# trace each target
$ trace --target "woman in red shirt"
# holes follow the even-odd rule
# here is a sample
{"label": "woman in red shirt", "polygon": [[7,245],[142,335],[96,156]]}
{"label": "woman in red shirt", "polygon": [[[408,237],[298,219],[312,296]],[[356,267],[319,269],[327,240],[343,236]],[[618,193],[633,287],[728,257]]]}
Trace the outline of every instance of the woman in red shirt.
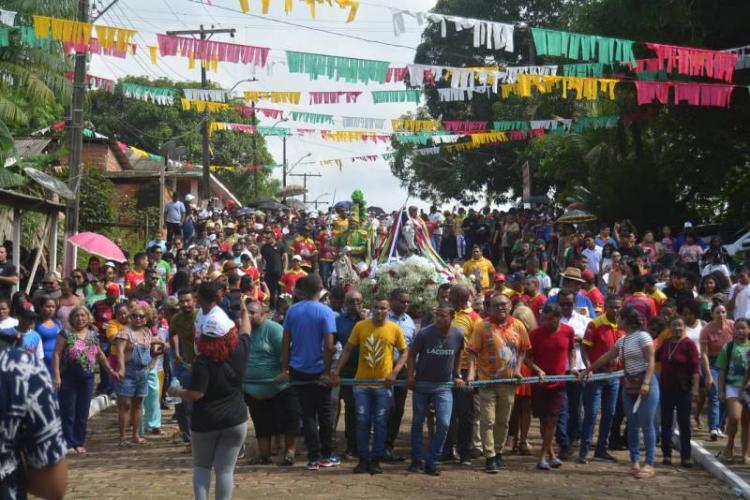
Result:
{"label": "woman in red shirt", "polygon": [[[531,350],[527,354],[526,363],[540,377],[540,381],[543,382],[546,375],[565,375],[568,367],[576,366],[575,335],[572,327],[560,323],[561,311],[559,305],[547,303],[542,310],[542,326],[532,331],[530,335]],[[543,442],[539,455],[538,470],[548,470],[559,467],[563,464],[556,456],[552,444],[559,415],[561,411],[566,391],[566,382],[536,383],[532,389],[532,409],[534,416],[539,418]],[[576,369],[572,368],[570,373],[577,374]]]}

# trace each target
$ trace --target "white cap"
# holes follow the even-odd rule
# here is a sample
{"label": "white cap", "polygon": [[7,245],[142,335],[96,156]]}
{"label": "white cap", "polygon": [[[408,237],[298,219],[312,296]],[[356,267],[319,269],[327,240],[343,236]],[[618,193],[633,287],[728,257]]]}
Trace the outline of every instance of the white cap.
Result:
{"label": "white cap", "polygon": [[187,194],[184,199],[185,199],[186,202],[190,202],[194,200],[196,198],[191,194]]}
{"label": "white cap", "polygon": [[692,222],[688,221],[687,220],[684,224],[684,228],[692,228],[693,226]]}
{"label": "white cap", "polygon": [[295,260],[302,261],[302,257],[299,255],[294,255],[292,258],[293,262]]}

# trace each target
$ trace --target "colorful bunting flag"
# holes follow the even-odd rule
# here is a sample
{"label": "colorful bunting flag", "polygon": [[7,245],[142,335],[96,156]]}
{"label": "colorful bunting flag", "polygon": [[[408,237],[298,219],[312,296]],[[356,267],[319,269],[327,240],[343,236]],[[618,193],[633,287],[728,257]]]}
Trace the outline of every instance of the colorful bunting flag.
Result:
{"label": "colorful bunting flag", "polygon": [[125,82],[120,85],[123,93],[126,97],[133,98],[145,101],[150,101],[160,105],[173,105],[176,90],[171,88],[146,86]]}
{"label": "colorful bunting flag", "polygon": [[421,99],[422,94],[422,90],[392,90],[388,91],[371,91],[374,104],[401,102],[414,102],[415,104],[419,104]]}
{"label": "colorful bunting flag", "polygon": [[312,80],[316,80],[322,75],[332,79],[338,80],[342,79],[347,82],[352,83],[358,82],[367,84],[372,81],[384,84],[389,66],[389,62],[335,56],[302,52],[286,51],[287,66],[290,73],[297,73],[308,74]]}
{"label": "colorful bunting flag", "polygon": [[288,92],[266,91],[244,91],[244,98],[246,102],[254,102],[262,100],[269,100],[275,103],[284,103],[299,104],[301,93],[299,92]]}

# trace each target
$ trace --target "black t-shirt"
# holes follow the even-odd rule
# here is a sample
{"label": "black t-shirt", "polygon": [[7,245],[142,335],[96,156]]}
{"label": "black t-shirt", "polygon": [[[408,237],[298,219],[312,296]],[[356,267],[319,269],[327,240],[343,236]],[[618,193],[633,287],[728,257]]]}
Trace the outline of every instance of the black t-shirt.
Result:
{"label": "black t-shirt", "polygon": [[283,273],[283,264],[282,257],[286,252],[285,248],[282,244],[278,243],[272,247],[270,244],[265,244],[261,247],[260,252],[265,262],[265,272],[269,274],[280,275]]}
{"label": "black t-shirt", "polygon": [[204,393],[204,397],[194,403],[192,415],[191,430],[198,432],[210,432],[235,426],[247,421],[247,410],[244,402],[242,385],[249,352],[249,336],[240,335],[238,346],[224,363],[217,363],[203,356],[197,356],[192,368],[192,376],[190,390]]}
{"label": "black t-shirt", "polygon": [[454,376],[453,372],[456,356],[459,356],[464,347],[464,338],[462,333],[457,327],[451,327],[446,336],[440,335],[433,323],[419,331],[415,338],[411,349],[417,354],[415,380],[423,382],[451,382]]}
{"label": "black t-shirt", "polygon": [[[9,262],[4,263],[0,264],[0,277],[10,277],[17,276],[17,272],[15,266]],[[6,284],[0,284],[0,297],[9,298],[11,297],[12,285]]]}

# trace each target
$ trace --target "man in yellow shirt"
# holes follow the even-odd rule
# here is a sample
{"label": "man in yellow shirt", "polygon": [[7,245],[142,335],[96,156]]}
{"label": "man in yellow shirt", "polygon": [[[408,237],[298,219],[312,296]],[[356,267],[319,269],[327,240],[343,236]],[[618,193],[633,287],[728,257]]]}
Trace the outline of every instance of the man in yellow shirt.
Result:
{"label": "man in yellow shirt", "polygon": [[[357,410],[357,426],[356,430],[359,461],[353,472],[376,474],[383,473],[379,461],[384,452],[387,426],[390,408],[393,401],[392,387],[399,373],[407,362],[407,347],[403,330],[396,324],[387,320],[389,301],[386,296],[377,296],[373,300],[371,309],[373,318],[358,322],[352,331],[336,368],[333,373],[333,382],[339,384],[339,369],[346,365],[353,349],[359,348],[358,362],[355,380],[383,380],[384,388],[379,385],[354,386],[355,403]],[[394,348],[401,354],[394,367],[393,358]],[[371,452],[369,447],[370,428],[374,428]]]}
{"label": "man in yellow shirt", "polygon": [[472,248],[472,257],[466,261],[463,266],[463,273],[468,277],[475,276],[475,281],[483,291],[484,290],[491,288],[492,283],[491,281],[494,276],[495,270],[492,262],[483,256],[481,248],[476,245]]}

